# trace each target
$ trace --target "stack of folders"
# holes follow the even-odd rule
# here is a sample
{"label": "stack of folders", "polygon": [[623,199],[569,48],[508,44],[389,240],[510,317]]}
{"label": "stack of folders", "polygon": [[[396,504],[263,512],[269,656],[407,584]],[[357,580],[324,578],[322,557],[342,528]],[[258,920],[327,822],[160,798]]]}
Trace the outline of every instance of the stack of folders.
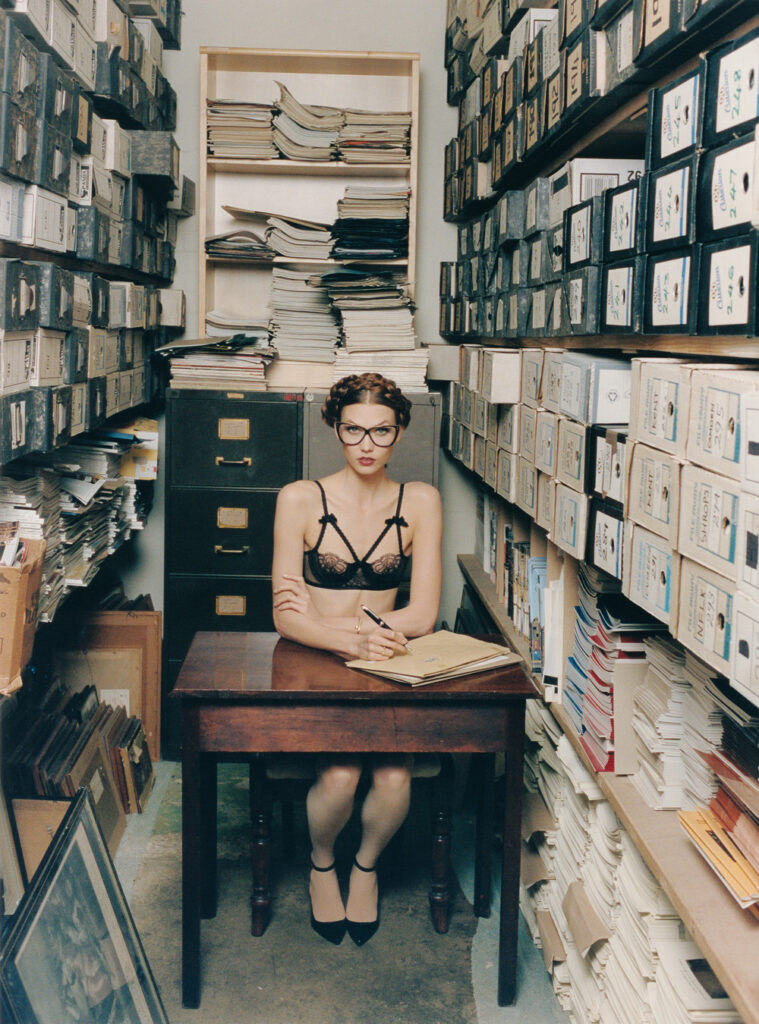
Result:
{"label": "stack of folders", "polygon": [[407,163],[409,159],[411,116],[411,112],[389,112],[346,109],[344,113],[344,122],[338,132],[337,147],[340,158],[349,163]]}
{"label": "stack of folders", "polygon": [[334,350],[339,340],[340,332],[336,316],[332,309],[328,294],[319,277],[310,272],[275,267],[272,274],[271,293],[271,324],[274,346],[282,359],[330,363],[334,362]]}
{"label": "stack of folders", "polygon": [[596,770],[624,773],[634,770],[637,763],[631,724],[634,693],[644,680],[646,668],[645,636],[650,632],[663,631],[664,625],[620,595],[608,595],[598,600],[598,617],[596,627],[590,638],[591,647],[586,688],[583,697],[581,742]]}
{"label": "stack of folders", "polygon": [[645,640],[646,658],[646,674],[643,685],[635,691],[634,700],[633,726],[638,767],[631,779],[648,805],[655,809],[677,809],[683,805],[685,774],[681,750],[684,724],[685,702],[690,685],[685,675],[685,652],[681,646],[666,638],[654,636]]}
{"label": "stack of folders", "polygon": [[712,1022],[716,1024],[741,1024],[742,1019],[695,943],[679,938],[662,940],[657,943],[658,963],[655,975],[655,982],[651,987],[651,1020],[658,1022]]}
{"label": "stack of folders", "polygon": [[338,201],[338,217],[332,229],[336,239],[334,256],[345,259],[401,259],[408,255],[409,192],[407,188],[395,189],[367,186],[348,186],[342,200]]}
{"label": "stack of folders", "polygon": [[20,465],[14,469],[14,475],[0,476],[0,523],[18,523],[18,534],[24,538],[46,540],[39,605],[39,616],[42,621],[51,621],[65,593],[65,583],[62,568],[60,528],[60,482],[58,473],[40,468]]}
{"label": "stack of folders", "polygon": [[273,142],[272,105],[231,99],[208,99],[207,104],[207,138],[208,154],[217,158],[270,159],[278,157],[279,153]]}
{"label": "stack of folders", "polygon": [[687,810],[693,810],[708,804],[715,794],[717,787],[716,776],[704,761],[700,754],[716,752],[722,746],[723,730],[723,715],[708,690],[708,685],[715,672],[687,650],[685,659],[685,673],[691,687],[686,691],[683,727],[682,755],[685,781],[682,807]]}
{"label": "stack of folders", "polygon": [[344,122],[344,111],[340,108],[301,104],[282,83],[278,83],[281,95],[274,105],[273,135],[274,143],[284,156],[290,159],[308,161],[329,161],[336,155],[338,132]]}

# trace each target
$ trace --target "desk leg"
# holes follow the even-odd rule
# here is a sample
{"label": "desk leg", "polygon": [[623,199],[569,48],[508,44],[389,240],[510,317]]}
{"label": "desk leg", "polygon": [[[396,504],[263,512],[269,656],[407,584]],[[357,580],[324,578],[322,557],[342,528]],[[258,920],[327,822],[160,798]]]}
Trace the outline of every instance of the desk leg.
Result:
{"label": "desk leg", "polygon": [[523,782],[523,752],[525,707],[524,700],[509,706],[506,727],[505,774],[505,787],[499,949],[498,1002],[500,1006],[512,1005],[516,1000],[517,942],[518,931],[521,834],[521,797]]}
{"label": "desk leg", "polygon": [[494,784],[495,754],[474,754],[473,765],[477,790],[476,805],[475,859],[474,876],[474,912],[476,916],[486,918],[490,917],[492,897],[492,880],[491,876],[494,827],[493,815],[494,805]]}
{"label": "desk leg", "polygon": [[202,826],[201,835],[201,855],[202,859],[201,880],[202,887],[201,896],[201,918],[208,919],[215,917],[217,906],[217,760],[213,755],[205,754],[200,756],[200,794],[201,806],[200,810]]}
{"label": "desk leg", "polygon": [[182,753],[182,1002],[184,1007],[198,1008],[200,1001],[200,918],[201,896],[202,819],[201,806],[202,787],[198,729],[199,708],[190,706],[182,709],[183,748]]}

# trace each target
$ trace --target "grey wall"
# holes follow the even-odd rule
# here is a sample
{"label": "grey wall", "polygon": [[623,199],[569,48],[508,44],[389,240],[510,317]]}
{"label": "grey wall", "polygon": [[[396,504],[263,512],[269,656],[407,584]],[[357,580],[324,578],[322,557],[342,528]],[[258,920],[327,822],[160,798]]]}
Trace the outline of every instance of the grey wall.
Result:
{"label": "grey wall", "polygon": [[[206,45],[288,49],[365,50],[419,52],[421,56],[419,185],[418,196],[416,326],[419,341],[437,343],[439,262],[455,258],[456,229],[442,220],[443,148],[456,130],[456,109],[446,105],[446,76],[443,61],[446,0],[277,0],[273,3],[256,0],[183,0],[182,51],[165,53],[165,71],[178,95],[177,141],[181,149],[182,172],[198,182],[199,46]],[[471,484],[458,467],[441,455],[440,483],[445,511],[445,537],[444,588],[441,615],[452,622],[462,585],[454,555],[473,550],[474,506]],[[160,473],[154,509],[145,532],[121,555],[120,565],[129,595],[150,591],[157,607],[163,607],[163,451],[159,452]],[[187,293],[187,328],[194,333],[197,317],[197,220],[193,218],[180,222],[175,285]]]}

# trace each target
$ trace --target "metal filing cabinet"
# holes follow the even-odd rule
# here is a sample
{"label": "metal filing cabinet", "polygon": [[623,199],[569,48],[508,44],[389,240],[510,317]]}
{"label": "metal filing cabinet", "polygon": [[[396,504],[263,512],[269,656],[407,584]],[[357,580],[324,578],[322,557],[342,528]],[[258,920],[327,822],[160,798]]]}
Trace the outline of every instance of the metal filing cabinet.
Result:
{"label": "metal filing cabinet", "polygon": [[[302,394],[290,394],[170,389],[167,393],[166,428],[166,500],[163,694],[170,693],[195,631],[259,631],[272,629],[271,574],[274,510],[279,488],[302,476]],[[178,756],[181,744],[178,709],[172,701],[163,701],[164,748],[168,757]]]}

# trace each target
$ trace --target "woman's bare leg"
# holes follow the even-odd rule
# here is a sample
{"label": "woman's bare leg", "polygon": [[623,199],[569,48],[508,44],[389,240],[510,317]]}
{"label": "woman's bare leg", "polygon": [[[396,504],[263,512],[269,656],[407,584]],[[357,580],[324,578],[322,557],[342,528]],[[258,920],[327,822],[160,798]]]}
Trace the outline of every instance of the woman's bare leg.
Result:
{"label": "woman's bare leg", "polygon": [[[352,811],[356,789],[361,775],[361,761],[346,760],[330,763],[319,770],[317,780],[308,792],[306,804],[308,823],[312,846],[312,861],[317,867],[326,868],[334,862],[334,841],[349,819]],[[325,922],[341,920],[346,916],[335,871],[319,872],[312,870],[310,874],[310,894],[313,913],[317,921]]]}
{"label": "woman's bare leg", "polygon": [[[362,840],[355,858],[363,868],[373,869],[381,853],[406,818],[409,807],[412,757],[408,756],[391,757],[385,756],[372,759],[372,785],[362,806]],[[361,871],[354,866],[351,873],[348,899],[346,905],[346,915],[349,920],[357,922],[370,922],[376,920],[378,899],[377,876],[373,871]]]}

